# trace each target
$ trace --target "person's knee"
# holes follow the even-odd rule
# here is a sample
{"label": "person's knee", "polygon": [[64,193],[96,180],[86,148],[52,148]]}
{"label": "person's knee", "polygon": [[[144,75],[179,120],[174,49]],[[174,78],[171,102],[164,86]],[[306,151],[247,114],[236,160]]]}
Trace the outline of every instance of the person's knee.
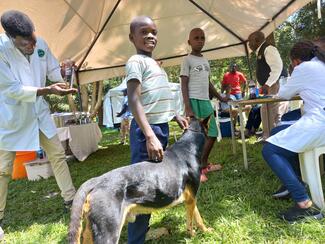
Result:
{"label": "person's knee", "polygon": [[265,161],[266,159],[266,162],[269,154],[270,154],[271,150],[272,144],[271,144],[267,142],[266,142],[263,147],[262,150],[262,155]]}

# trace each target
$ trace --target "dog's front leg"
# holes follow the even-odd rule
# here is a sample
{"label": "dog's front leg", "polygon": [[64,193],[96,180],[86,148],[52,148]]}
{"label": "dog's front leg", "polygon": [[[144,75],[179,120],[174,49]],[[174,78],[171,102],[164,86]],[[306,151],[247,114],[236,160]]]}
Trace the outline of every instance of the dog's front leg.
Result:
{"label": "dog's front leg", "polygon": [[196,226],[204,232],[210,232],[214,230],[211,228],[207,228],[204,223],[202,218],[196,205],[195,203],[194,210],[194,220],[196,224]]}
{"label": "dog's front leg", "polygon": [[186,220],[187,230],[191,237],[195,235],[195,232],[193,228],[193,217],[196,204],[195,205],[195,200],[185,201],[186,213]]}

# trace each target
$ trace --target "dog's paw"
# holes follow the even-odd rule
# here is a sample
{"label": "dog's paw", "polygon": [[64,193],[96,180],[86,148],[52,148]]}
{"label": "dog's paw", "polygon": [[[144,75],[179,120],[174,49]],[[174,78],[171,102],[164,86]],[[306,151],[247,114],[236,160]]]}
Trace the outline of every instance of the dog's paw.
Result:
{"label": "dog's paw", "polygon": [[210,233],[214,231],[215,230],[211,227],[205,227],[205,230],[204,228],[203,232],[207,232]]}
{"label": "dog's paw", "polygon": [[192,237],[194,237],[196,233],[197,232],[193,229],[187,229],[188,234]]}

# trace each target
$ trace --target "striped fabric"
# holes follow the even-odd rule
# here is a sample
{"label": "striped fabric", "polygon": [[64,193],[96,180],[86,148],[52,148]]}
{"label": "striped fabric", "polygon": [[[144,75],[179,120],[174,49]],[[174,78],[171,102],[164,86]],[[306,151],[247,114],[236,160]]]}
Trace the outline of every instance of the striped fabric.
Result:
{"label": "striped fabric", "polygon": [[175,101],[172,94],[169,84],[167,75],[154,59],[144,55],[133,55],[128,61],[126,65],[126,80],[127,82],[132,79],[138,80],[141,84],[141,103],[143,106],[147,119],[150,124],[157,124],[169,122],[175,115]]}

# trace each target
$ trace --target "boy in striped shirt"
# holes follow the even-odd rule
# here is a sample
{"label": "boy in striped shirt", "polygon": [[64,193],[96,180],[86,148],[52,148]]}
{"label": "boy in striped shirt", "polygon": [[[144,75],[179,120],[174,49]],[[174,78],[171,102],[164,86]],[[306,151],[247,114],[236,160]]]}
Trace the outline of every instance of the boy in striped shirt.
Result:
{"label": "boy in striped shirt", "polygon": [[[169,133],[168,122],[174,118],[183,130],[187,128],[188,124],[187,120],[175,114],[175,110],[173,96],[169,86],[167,75],[157,62],[152,58],[152,54],[157,42],[157,29],[151,18],[144,16],[134,18],[130,25],[130,31],[129,38],[136,48],[137,54],[130,57],[126,65],[126,70],[127,90],[130,108],[134,117],[131,123],[130,134],[131,164],[149,160],[157,162],[161,161],[163,157],[163,150],[167,147]],[[150,215],[138,215],[135,222],[128,225],[128,243],[144,243],[145,237],[148,227]]]}

